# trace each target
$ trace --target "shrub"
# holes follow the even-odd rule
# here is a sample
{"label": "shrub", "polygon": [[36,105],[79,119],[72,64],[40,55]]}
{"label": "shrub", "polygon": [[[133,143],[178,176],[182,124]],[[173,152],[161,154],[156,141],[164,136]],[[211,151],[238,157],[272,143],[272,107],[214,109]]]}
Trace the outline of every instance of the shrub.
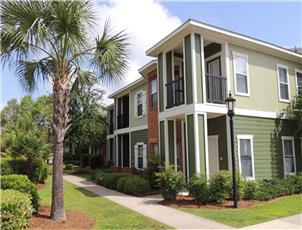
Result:
{"label": "shrub", "polygon": [[256,199],[256,196],[255,195],[257,191],[259,188],[259,182],[257,181],[244,181],[243,190],[243,197],[248,200]]}
{"label": "shrub", "polygon": [[0,169],[1,175],[8,175],[13,174],[13,172],[10,162],[11,161],[7,159],[3,159],[2,157],[1,162],[1,164]]}
{"label": "shrub", "polygon": [[213,200],[217,203],[219,204],[223,204],[224,203],[226,198],[232,194],[232,176],[230,172],[226,171],[220,171],[218,174],[213,176],[210,180],[210,195]]}
{"label": "shrub", "polygon": [[34,159],[32,163],[32,175],[29,176],[29,179],[35,183],[44,183],[48,176],[48,165],[41,159]]}
{"label": "shrub", "polygon": [[272,199],[278,196],[284,192],[283,188],[277,180],[264,180],[260,182],[260,185],[255,195],[255,198],[258,200],[267,200]]}
{"label": "shrub", "polygon": [[102,167],[103,165],[101,161],[101,159],[100,155],[92,155],[91,157],[90,155],[89,161],[89,165],[91,169],[95,169],[99,167]]}
{"label": "shrub", "polygon": [[173,166],[169,165],[170,166],[167,166],[164,172],[158,173],[159,179],[159,183],[162,195],[163,195],[164,199],[176,199],[177,194],[183,189],[184,185],[183,180],[183,176],[181,172],[176,172]]}
{"label": "shrub", "polygon": [[0,208],[1,218],[1,226],[0,224],[1,229],[27,229],[29,226],[29,220],[31,217],[32,211],[32,207],[29,194],[23,193],[22,193],[18,191],[8,189],[6,190],[2,190],[1,193],[1,204]]}
{"label": "shrub", "polygon": [[299,193],[300,188],[299,187],[298,180],[298,176],[290,175],[285,178],[285,179],[280,181],[281,186],[283,186],[283,194],[281,195],[289,195]]}
{"label": "shrub", "polygon": [[[148,181],[145,179],[139,176],[127,176],[129,177],[120,178],[119,181],[122,179],[126,178],[124,182],[124,192],[127,193],[135,195],[138,195],[151,191],[151,188]],[[122,181],[121,183],[123,183]]]}
{"label": "shrub", "polygon": [[29,194],[31,196],[31,200],[33,208],[37,211],[39,204],[39,197],[37,189],[35,185],[24,175],[16,175],[12,174],[12,175],[1,176],[1,188],[4,189],[10,189],[17,190],[17,191]]}
{"label": "shrub", "polygon": [[153,155],[149,160],[146,167],[143,172],[143,176],[149,183],[152,188],[158,187],[158,177],[157,173],[161,172],[160,171],[160,167],[163,166],[162,159],[161,161],[160,155]]}
{"label": "shrub", "polygon": [[125,173],[108,173],[110,174],[106,174],[102,179],[102,182],[105,187],[112,189],[116,189],[117,184],[118,180],[122,177],[129,176],[129,174]]}
{"label": "shrub", "polygon": [[[95,178],[97,184],[102,185],[104,185],[103,181],[105,176],[109,174],[110,173],[98,172],[95,176],[96,180]],[[92,179],[93,181],[93,176]]]}
{"label": "shrub", "polygon": [[297,185],[298,193],[302,193],[302,173],[300,173],[299,175],[298,173],[297,180]]}
{"label": "shrub", "polygon": [[131,177],[130,175],[126,177],[123,177],[119,178],[117,183],[116,190],[122,192],[126,191],[125,190],[125,184],[129,177]]}
{"label": "shrub", "polygon": [[106,165],[107,167],[111,168],[114,164],[115,163],[111,160],[109,160]]}
{"label": "shrub", "polygon": [[70,163],[65,165],[65,170],[73,170],[74,166],[74,165]]}
{"label": "shrub", "polygon": [[209,193],[209,189],[207,183],[207,181],[204,175],[201,175],[197,176],[192,176],[194,177],[190,178],[189,185],[189,194],[194,197],[195,201],[200,204],[204,204],[208,201]]}

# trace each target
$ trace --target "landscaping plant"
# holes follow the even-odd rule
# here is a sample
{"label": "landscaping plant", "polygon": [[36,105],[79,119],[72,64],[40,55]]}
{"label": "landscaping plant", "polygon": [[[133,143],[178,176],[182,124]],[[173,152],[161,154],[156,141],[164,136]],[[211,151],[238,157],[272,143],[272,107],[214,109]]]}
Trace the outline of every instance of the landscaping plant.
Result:
{"label": "landscaping plant", "polygon": [[159,180],[157,173],[159,173],[161,168],[163,167],[163,163],[159,154],[158,154],[149,158],[147,165],[143,172],[143,176],[149,183],[152,188],[154,188],[158,187]]}
{"label": "landscaping plant", "polygon": [[194,177],[190,178],[188,189],[191,196],[194,197],[195,201],[199,204],[204,204],[208,201],[209,197],[209,189],[205,175],[201,174],[197,176],[192,176]]}
{"label": "landscaping plant", "polygon": [[102,182],[105,187],[112,189],[116,189],[117,183],[120,178],[129,176],[129,174],[127,173],[108,173],[110,174],[106,174],[102,179]]}
{"label": "landscaping plant", "polygon": [[[130,176],[126,177],[125,176],[124,188],[123,192],[135,195],[140,195],[151,191],[151,186],[150,186],[148,181],[145,179],[139,176]],[[119,180],[123,179],[124,178],[120,178]]]}

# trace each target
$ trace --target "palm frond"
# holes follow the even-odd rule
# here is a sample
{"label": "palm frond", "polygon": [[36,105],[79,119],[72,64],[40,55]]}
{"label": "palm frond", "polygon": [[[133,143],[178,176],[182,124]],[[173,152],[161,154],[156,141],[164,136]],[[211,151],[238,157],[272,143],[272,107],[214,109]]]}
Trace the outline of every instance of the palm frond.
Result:
{"label": "palm frond", "polygon": [[102,35],[96,39],[96,49],[93,57],[91,60],[91,65],[96,72],[97,76],[103,83],[108,84],[122,79],[125,75],[128,68],[128,60],[129,51],[128,49],[129,45],[127,35],[122,31],[114,35],[110,35],[110,26],[109,21],[106,21],[104,29]]}
{"label": "palm frond", "polygon": [[71,90],[72,92],[76,92],[80,91],[83,87],[90,86],[94,85],[96,82],[96,78],[93,72],[86,70],[84,70],[78,67],[74,72],[73,77],[74,77],[74,81],[72,85]]}

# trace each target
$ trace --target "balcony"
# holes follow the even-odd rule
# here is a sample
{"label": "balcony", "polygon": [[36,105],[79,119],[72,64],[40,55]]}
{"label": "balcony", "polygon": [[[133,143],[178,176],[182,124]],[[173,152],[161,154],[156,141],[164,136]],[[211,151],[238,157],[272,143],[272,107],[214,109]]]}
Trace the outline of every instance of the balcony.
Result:
{"label": "balcony", "polygon": [[167,104],[166,108],[169,108],[183,104],[184,104],[184,82],[183,78],[178,78],[166,84],[167,100]]}
{"label": "balcony", "polygon": [[129,114],[127,113],[123,113],[125,114],[119,114],[117,117],[117,127],[118,129],[125,128],[129,127]]}
{"label": "balcony", "polygon": [[206,90],[207,102],[212,103],[221,104],[225,104],[225,100],[227,96],[227,92],[226,87],[227,81],[226,77],[213,75],[209,74],[206,74]]}

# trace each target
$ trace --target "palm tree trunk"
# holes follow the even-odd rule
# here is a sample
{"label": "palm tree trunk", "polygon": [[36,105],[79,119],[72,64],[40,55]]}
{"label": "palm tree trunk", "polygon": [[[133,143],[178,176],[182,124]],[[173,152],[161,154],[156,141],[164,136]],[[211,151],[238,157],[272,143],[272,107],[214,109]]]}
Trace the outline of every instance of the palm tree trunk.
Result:
{"label": "palm tree trunk", "polygon": [[68,128],[67,126],[68,118],[69,87],[66,77],[55,77],[53,83],[53,96],[54,100],[53,104],[54,110],[53,118],[54,120],[53,124],[54,142],[53,171],[52,192],[51,219],[54,220],[65,221],[64,203],[63,184],[63,157],[64,145],[63,145],[65,134]]}

